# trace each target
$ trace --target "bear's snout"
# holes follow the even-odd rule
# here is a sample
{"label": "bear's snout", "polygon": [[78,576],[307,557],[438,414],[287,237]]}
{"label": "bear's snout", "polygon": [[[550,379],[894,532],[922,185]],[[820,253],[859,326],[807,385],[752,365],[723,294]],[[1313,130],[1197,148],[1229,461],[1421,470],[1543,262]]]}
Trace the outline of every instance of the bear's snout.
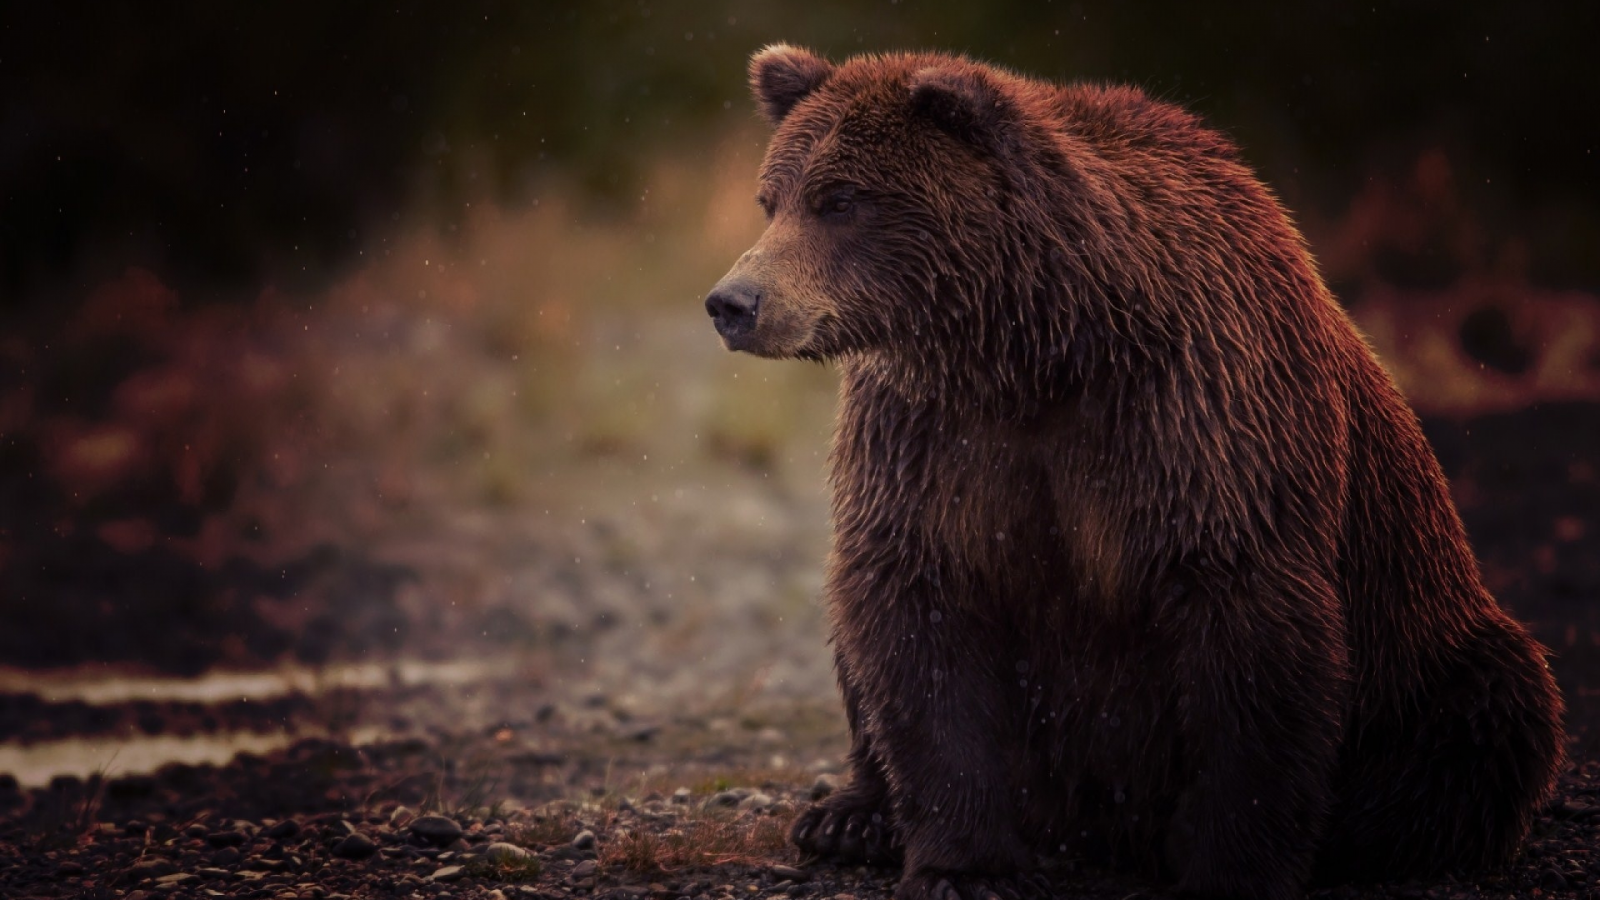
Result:
{"label": "bear's snout", "polygon": [[741,349],[740,344],[754,332],[763,293],[753,283],[740,279],[726,279],[713,288],[705,303],[706,309],[719,333],[728,344],[729,349]]}

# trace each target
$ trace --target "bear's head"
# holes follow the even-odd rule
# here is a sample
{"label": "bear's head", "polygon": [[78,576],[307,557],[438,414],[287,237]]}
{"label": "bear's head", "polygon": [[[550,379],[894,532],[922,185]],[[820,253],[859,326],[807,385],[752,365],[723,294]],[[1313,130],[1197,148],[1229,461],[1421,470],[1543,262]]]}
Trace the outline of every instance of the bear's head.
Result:
{"label": "bear's head", "polygon": [[1005,207],[1015,201],[1006,183],[1024,169],[1017,162],[1023,120],[1014,113],[1020,79],[960,58],[940,55],[862,56],[837,66],[805,50],[777,44],[755,54],[750,65],[750,83],[759,107],[776,130],[761,168],[757,198],[769,218],[765,232],[709,294],[705,305],[727,347],[768,357],[822,360],[938,344],[943,354],[981,328],[979,308],[1016,295],[1016,285],[1001,285],[1014,263],[1016,229],[1007,229]]}

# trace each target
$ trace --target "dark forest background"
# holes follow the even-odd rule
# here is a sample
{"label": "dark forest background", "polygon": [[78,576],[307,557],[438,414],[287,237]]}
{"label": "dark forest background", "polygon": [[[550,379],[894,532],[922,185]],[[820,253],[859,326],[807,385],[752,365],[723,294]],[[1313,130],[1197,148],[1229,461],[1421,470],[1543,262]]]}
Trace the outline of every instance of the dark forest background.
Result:
{"label": "dark forest background", "polygon": [[[533,654],[629,622],[662,637],[663,659],[721,658],[704,680],[733,683],[726,670],[765,664],[775,645],[818,649],[806,662],[830,698],[814,584],[827,543],[823,472],[835,387],[832,371],[728,356],[703,318],[702,295],[761,231],[753,185],[766,133],[745,90],[745,60],[770,41],[796,42],[832,56],[912,47],[958,51],[1045,78],[1127,81],[1198,111],[1232,136],[1300,222],[1325,275],[1426,421],[1498,595],[1563,652],[1569,684],[1600,671],[1600,521],[1595,521],[1600,396],[1600,82],[1591,63],[1600,5],[1589,3],[806,2],[289,2],[9,3],[0,8],[0,622],[0,670],[137,665],[167,673],[402,656],[453,657],[481,645]],[[633,665],[649,655],[636,641],[617,652]],[[776,620],[800,634],[779,642]]]}
{"label": "dark forest background", "polygon": [[[553,183],[576,184],[596,212],[623,214],[638,195],[651,158],[701,145],[752,116],[742,77],[745,58],[762,44],[781,39],[839,55],[917,46],[958,50],[1049,78],[1126,80],[1194,108],[1230,132],[1291,205],[1336,211],[1373,174],[1402,169],[1424,146],[1447,149],[1467,205],[1495,229],[1526,237],[1530,276],[1549,285],[1600,287],[1600,115],[1600,83],[1590,64],[1600,13],[1588,3],[1299,3],[835,2],[570,2],[328,3],[295,1],[267,4],[181,2],[9,4],[0,16],[0,297],[8,309],[58,302],[129,263],[155,267],[193,298],[227,298],[269,283],[298,287],[321,284],[399,220],[420,210],[445,226],[464,197],[523,204]],[[1422,261],[1410,260],[1407,278],[1431,277]]]}

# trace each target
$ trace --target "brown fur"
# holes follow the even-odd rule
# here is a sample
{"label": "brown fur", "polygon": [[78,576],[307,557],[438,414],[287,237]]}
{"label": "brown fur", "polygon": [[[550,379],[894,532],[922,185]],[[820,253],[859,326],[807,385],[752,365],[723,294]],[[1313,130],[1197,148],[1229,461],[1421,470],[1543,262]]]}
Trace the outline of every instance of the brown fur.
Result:
{"label": "brown fur", "polygon": [[1274,898],[1296,895],[1308,880],[1383,879],[1496,863],[1515,851],[1562,761],[1561,703],[1539,647],[1487,594],[1440,470],[1403,398],[1322,283],[1294,226],[1226,140],[1187,113],[1128,88],[1049,85],[944,54],[869,56],[834,66],[804,51],[777,45],[752,59],[752,88],[776,130],[760,178],[771,226],[707,299],[729,346],[768,356],[837,360],[844,376],[832,470],[836,535],[827,584],[839,674],[853,737],[853,785],[799,817],[794,841],[816,856],[903,862],[902,899],[1008,893],[1038,854],[1065,850],[1164,875],[1199,895]]}

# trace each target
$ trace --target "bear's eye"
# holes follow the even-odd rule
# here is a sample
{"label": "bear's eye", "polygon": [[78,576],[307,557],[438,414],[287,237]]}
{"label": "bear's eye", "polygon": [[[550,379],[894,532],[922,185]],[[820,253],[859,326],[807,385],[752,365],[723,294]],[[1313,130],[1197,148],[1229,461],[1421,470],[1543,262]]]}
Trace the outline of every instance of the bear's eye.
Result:
{"label": "bear's eye", "polygon": [[825,194],[817,207],[818,214],[825,218],[839,220],[848,218],[855,209],[856,200],[854,190],[846,188]]}

